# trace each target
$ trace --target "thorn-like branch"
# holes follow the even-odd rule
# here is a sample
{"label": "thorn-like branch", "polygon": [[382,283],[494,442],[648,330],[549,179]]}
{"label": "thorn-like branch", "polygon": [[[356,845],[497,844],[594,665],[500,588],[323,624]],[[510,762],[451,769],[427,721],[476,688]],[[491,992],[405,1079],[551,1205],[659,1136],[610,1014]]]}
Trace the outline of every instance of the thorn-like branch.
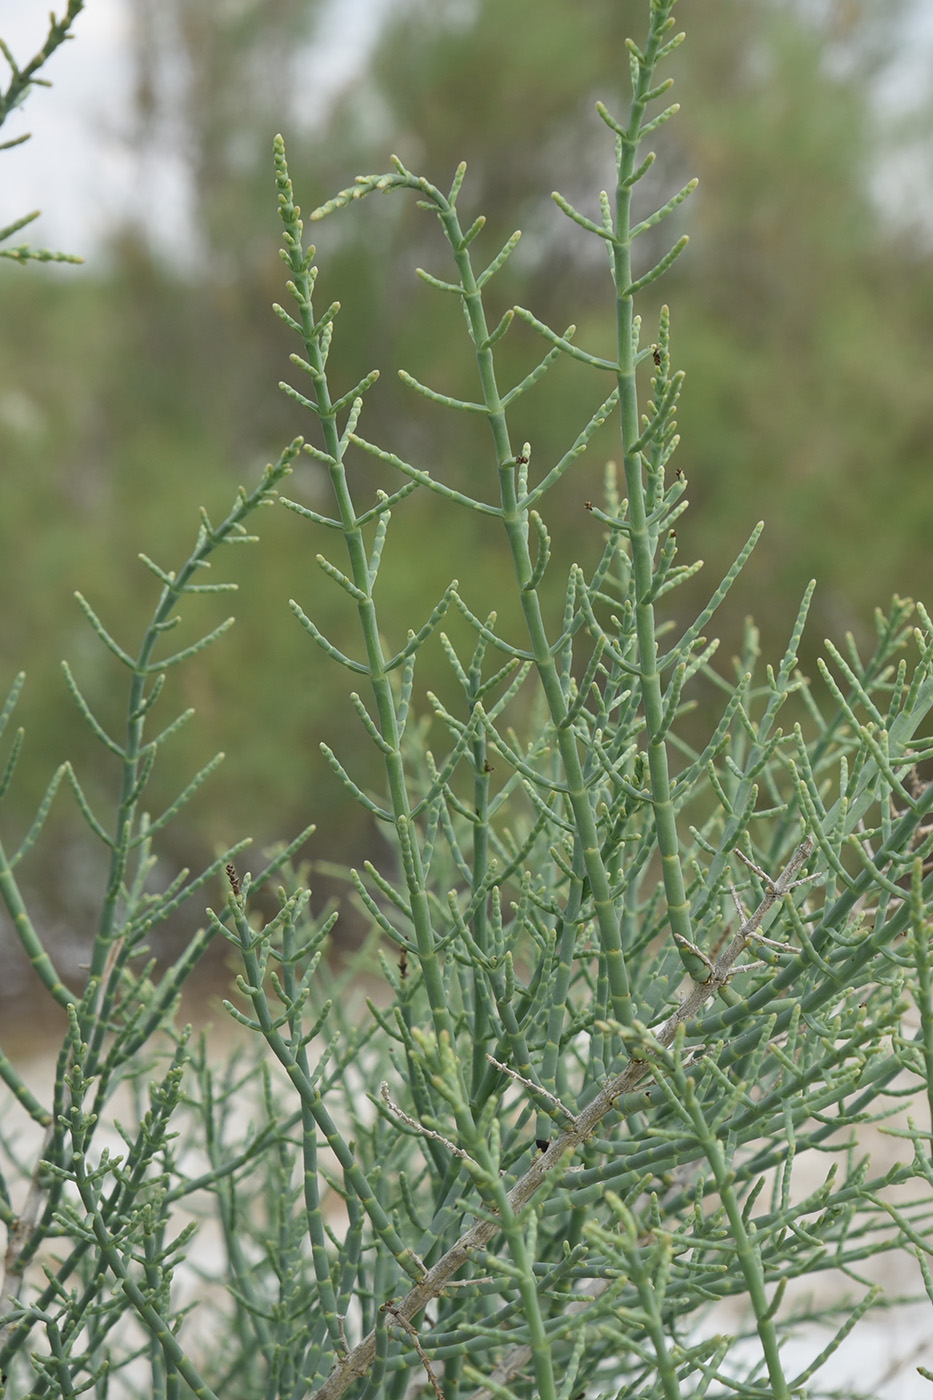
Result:
{"label": "thorn-like branch", "polygon": [[440,1143],[460,1159],[471,1160],[467,1152],[436,1131],[430,1129],[409,1116],[390,1096],[388,1083],[384,1080],[380,1085],[380,1096],[391,1114],[403,1122],[416,1133]]}
{"label": "thorn-like branch", "polygon": [[560,1099],[542,1086],[535,1083],[507,1065],[494,1058],[491,1054],[487,1053],[486,1058],[489,1063],[516,1081],[521,1083],[535,1093],[544,1097],[558,1108],[571,1122],[574,1118],[574,1114]]}
{"label": "thorn-like branch", "polygon": [[446,1400],[436,1374],[422,1345],[417,1331],[410,1321],[397,1310],[392,1299],[383,1306],[386,1314],[397,1322],[410,1338],[424,1368],[437,1400]]}

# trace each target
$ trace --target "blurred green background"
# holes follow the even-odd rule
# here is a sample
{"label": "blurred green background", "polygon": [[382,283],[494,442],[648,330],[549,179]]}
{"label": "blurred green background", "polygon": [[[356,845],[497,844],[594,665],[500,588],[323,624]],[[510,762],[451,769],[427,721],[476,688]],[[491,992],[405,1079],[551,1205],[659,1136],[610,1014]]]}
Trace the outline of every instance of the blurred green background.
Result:
{"label": "blurred green background", "polygon": [[[102,818],[117,774],[70,704],[58,666],[65,656],[102,719],[119,725],[127,680],[90,632],[72,596],[78,587],[132,650],[157,588],[136,553],[173,568],[188,555],[202,503],[215,518],[296,432],[313,438],[315,424],[276,389],[296,345],[269,307],[286,299],[271,167],[272,134],[284,131],[298,197],[306,212],[362,172],[386,169],[390,150],[446,189],[458,160],[469,161],[461,213],[489,219],[479,247],[489,259],[515,227],[526,235],[490,295],[495,315],[517,301],[596,351],[611,347],[612,303],[605,254],[550,203],[554,188],[591,215],[612,177],[612,143],[593,102],[622,113],[629,85],[623,40],[644,30],[644,0],[413,0],[389,5],[366,67],[319,112],[295,55],[310,53],[326,9],[314,0],[136,0],[132,6],[133,114],[126,136],[141,163],[171,156],[189,177],[188,224],[171,254],[136,215],[114,227],[106,250],[82,268],[0,267],[1,654],[5,686],[24,667],[27,746],[2,822],[13,845],[57,762],[72,757]],[[929,539],[933,506],[933,265],[929,227],[903,191],[931,166],[929,85],[911,87],[914,11],[906,0],[683,0],[677,14],[688,40],[669,67],[682,112],[656,135],[657,163],[639,193],[659,204],[694,174],[700,191],[640,254],[652,262],[684,227],[692,243],[656,291],[672,307],[674,364],[687,370],[679,456],[693,508],[678,528],[681,560],[706,559],[701,575],[671,600],[679,621],[705,600],[759,518],[767,521],[763,541],[719,621],[726,665],[747,612],[756,615],[767,655],[778,658],[807,579],[820,580],[804,655],[811,664],[824,635],[868,637],[874,608],[896,591],[932,601]],[[162,878],[248,833],[262,846],[317,820],[311,860],[359,862],[377,839],[340,789],[317,749],[325,738],[363,781],[374,770],[348,700],[349,677],[328,664],[291,617],[289,595],[353,652],[352,616],[313,562],[325,542],[307,523],[282,509],[261,516],[261,545],[219,557],[214,574],[240,581],[233,634],[171,679],[170,704],[198,709],[155,773],[152,807],[158,811],[217,748],[229,759],[164,839]],[[317,301],[342,300],[330,369],[343,389],[374,366],[384,371],[360,426],[365,435],[453,482],[492,483],[493,461],[483,431],[412,396],[393,376],[399,365],[443,391],[475,396],[468,344],[456,305],[416,279],[415,266],[450,276],[437,224],[407,199],[373,200],[315,228],[322,269]],[[439,509],[435,497],[416,492],[395,514],[381,587],[382,614],[397,622],[396,644],[421,623],[454,572],[477,613],[508,586],[508,552],[494,523]],[[77,969],[103,883],[103,861],[66,795],[23,879],[66,969]],[[542,464],[562,453],[608,389],[600,378],[566,365],[522,409],[515,426]],[[553,577],[596,539],[581,501],[598,496],[603,464],[619,447],[609,432],[592,447],[547,514],[556,538]],[[502,383],[519,378],[540,356],[540,343],[523,327],[502,343]],[[326,510],[325,484],[310,461],[294,477],[288,493]],[[189,638],[232,610],[224,597],[188,606]],[[396,485],[365,458],[352,467],[364,494]],[[444,690],[445,670],[436,650],[420,672],[420,686]]]}

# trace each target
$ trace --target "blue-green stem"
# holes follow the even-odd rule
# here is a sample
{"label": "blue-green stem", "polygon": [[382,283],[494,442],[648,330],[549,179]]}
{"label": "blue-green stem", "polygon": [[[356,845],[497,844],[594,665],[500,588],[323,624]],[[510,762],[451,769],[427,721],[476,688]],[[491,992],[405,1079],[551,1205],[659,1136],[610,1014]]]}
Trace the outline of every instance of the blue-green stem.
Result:
{"label": "blue-green stem", "polygon": [[267,467],[258,486],[249,494],[241,490],[237,502],[225,520],[216,529],[203,522],[194,552],[175,576],[168,576],[135,660],[126,657],[131,672],[119,798],[107,887],[88,972],[88,983],[98,985],[98,995],[83,1009],[82,1034],[91,1043],[92,1065],[99,1054],[110,1018],[101,1009],[109,1010],[116,992],[116,979],[111,975],[120,961],[119,936],[119,916],[130,856],[136,841],[136,815],[142,792],[141,777],[149,757],[144,740],[145,725],[152,701],[152,692],[147,696],[146,689],[158,667],[153,665],[153,654],[183,594],[199,587],[195,580],[201,574],[214,551],[224,542],[243,536],[243,520],[272,496],[276,482],[287,474],[302,445],[298,438],[283,452],[275,466]]}
{"label": "blue-green stem", "polygon": [[[320,1174],[318,1160],[317,1125],[309,1106],[301,1099],[302,1123],[303,1183],[306,1225],[323,1316],[333,1346],[338,1352],[341,1348],[340,1323],[336,1296],[331,1275],[320,1194]],[[302,1013],[304,1003],[300,997],[295,963],[297,957],[294,916],[284,920],[282,955],[282,991],[289,1008],[290,1046],[299,1070],[310,1082],[312,1078]]]}
{"label": "blue-green stem", "polygon": [[632,447],[639,439],[639,412],[636,373],[631,218],[633,183],[642,125],[659,53],[667,27],[670,4],[651,4],[651,28],[635,86],[627,131],[619,140],[618,182],[615,201],[615,234],[612,243],[616,304],[619,400],[626,486],[629,503],[629,532],[635,593],[635,615],[639,660],[639,678],[645,714],[650,782],[661,867],[671,931],[692,942],[692,926],[685,888],[663,727],[664,713],[652,593],[654,578],[654,539],[647,519],[643,455]]}
{"label": "blue-green stem", "polygon": [[[271,1011],[264,986],[264,968],[257,953],[257,939],[248,922],[242,895],[230,896],[228,908],[239,939],[247,979],[239,979],[241,991],[250,998],[256,1018],[256,1027],[284,1069],[299,1096],[303,1109],[309,1112],[340,1165],[349,1188],[356,1194],[375,1231],[400,1267],[412,1280],[420,1281],[423,1271],[419,1262],[401,1239],[378,1199],[374,1190],[324,1103],[321,1086],[298,1061],[291,1038],[283,1036]],[[216,929],[221,926],[216,914],[209,910],[209,916]]]}
{"label": "blue-green stem", "polygon": [[[558,1400],[550,1343],[547,1335],[534,1268],[537,1219],[531,1206],[518,1216],[512,1206],[496,1154],[490,1147],[486,1137],[476,1131],[463,1103],[450,1093],[459,1131],[459,1137],[473,1159],[470,1170],[484,1200],[496,1212],[515,1272],[515,1279],[521,1299],[521,1316],[527,1330],[539,1400]],[[441,1059],[449,1074],[452,1061],[450,1049],[441,1044]]]}
{"label": "blue-green stem", "polygon": [[[484,887],[489,867],[489,822],[490,768],[487,756],[487,734],[480,725],[472,744],[474,800],[472,891],[474,896]],[[491,1030],[488,991],[478,983],[484,976],[479,966],[474,969],[473,1045],[472,1090],[475,1096],[487,1075],[488,1068],[485,1053]],[[488,907],[486,898],[474,899],[475,907],[472,930],[478,949],[485,955],[488,951]],[[468,678],[468,701],[471,713],[480,696],[482,680],[480,664],[485,647],[479,643]]]}
{"label": "blue-green stem", "polygon": [[679,1086],[685,1110],[693,1124],[697,1139],[711,1168],[719,1197],[726,1211],[739,1264],[745,1281],[768,1371],[774,1400],[790,1400],[791,1393],[781,1365],[779,1340],[771,1304],[766,1294],[761,1255],[751,1232],[754,1227],[746,1224],[734,1183],[735,1177],[715,1131],[707,1122],[701,1106],[695,1095],[692,1080],[681,1074]]}
{"label": "blue-green stem", "polygon": [[567,800],[572,809],[605,957],[614,1017],[626,1024],[632,1019],[630,986],[609,877],[602,859],[595,815],[586,785],[578,740],[566,721],[568,704],[544,620],[538,590],[533,584],[534,568],[530,554],[528,510],[519,498],[517,473],[519,464],[512,448],[506,414],[498,387],[482,295],[455,207],[435,186],[406,172],[395,181],[419,191],[434,203],[460,275],[461,295],[474,347],[482,394],[497,460],[501,509],[531,651],[554,728],[567,786]]}
{"label": "blue-green stem", "polygon": [[34,971],[53,999],[63,1007],[73,1000],[73,995],[63,983],[42,943],[25,906],[20,890],[2,844],[0,842],[0,894],[9,912],[18,936]]}
{"label": "blue-green stem", "polygon": [[[636,1289],[644,1311],[645,1328],[655,1352],[658,1374],[666,1400],[683,1400],[677,1378],[676,1365],[666,1334],[663,1306],[666,1300],[666,1289],[658,1287],[658,1278],[653,1276],[646,1266],[635,1220],[620,1198],[613,1192],[607,1192],[607,1202],[619,1222],[620,1236],[615,1236],[593,1224],[584,1230],[587,1237],[602,1244],[611,1257],[618,1252]],[[670,1269],[672,1246],[669,1238],[657,1242],[654,1251],[659,1257],[658,1261],[665,1285]]]}
{"label": "blue-green stem", "polygon": [[286,258],[292,274],[292,294],[297,306],[300,333],[313,386],[315,409],[320,422],[328,461],[326,465],[349,561],[350,578],[357,591],[354,596],[366,657],[366,668],[376,706],[379,729],[384,743],[383,756],[393,816],[400,842],[405,844],[410,856],[403,862],[417,949],[436,1034],[452,1031],[446,993],[426,889],[419,842],[412,837],[411,808],[401,747],[401,727],[382,643],[375,604],[372,594],[373,582],[363,532],[356,513],[343,462],[346,440],[339,429],[326,371],[326,349],[322,342],[324,328],[316,326],[312,306],[313,278],[310,271],[313,248],[305,255],[302,244],[302,223],[293,200],[281,136],[275,144],[280,210],[286,234]]}
{"label": "blue-green stem", "polygon": [[76,1185],[83,1204],[88,1213],[89,1225],[95,1237],[98,1249],[151,1336],[161,1348],[167,1363],[174,1366],[183,1378],[197,1400],[218,1400],[217,1396],[192,1364],[178,1340],[172,1327],[153,1304],[148,1293],[143,1291],[127,1270],[120,1252],[105,1226],[93,1186],[86,1172],[83,1154],[76,1151],[73,1160]]}
{"label": "blue-green stem", "polygon": [[[931,1133],[933,1133],[933,972],[931,968],[931,928],[928,915],[928,905],[924,899],[922,862],[919,858],[915,861],[912,873],[910,903],[910,938],[917,976],[917,982],[914,994],[920,1017],[920,1027],[917,1035],[925,1071],[925,1081]],[[933,1157],[933,1139],[929,1152]]]}

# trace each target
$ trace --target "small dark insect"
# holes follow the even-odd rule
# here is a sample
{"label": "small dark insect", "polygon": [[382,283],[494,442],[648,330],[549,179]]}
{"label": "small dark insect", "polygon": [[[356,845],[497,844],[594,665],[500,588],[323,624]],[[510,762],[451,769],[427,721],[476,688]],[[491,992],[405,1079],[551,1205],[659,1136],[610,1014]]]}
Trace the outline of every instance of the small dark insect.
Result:
{"label": "small dark insect", "polygon": [[678,480],[684,480],[684,474],[682,470],[678,466],[675,473]]}
{"label": "small dark insect", "polygon": [[495,771],[493,766],[487,761],[489,760],[484,760],[483,770],[486,775]]}
{"label": "small dark insect", "polygon": [[240,896],[240,883],[234,864],[230,863],[225,866],[225,872],[235,898]]}
{"label": "small dark insect", "polygon": [[593,511],[593,503],[590,501],[584,501],[584,508],[589,511]]}
{"label": "small dark insect", "polygon": [[400,952],[398,963],[399,974],[402,980],[406,980],[408,968],[407,955],[407,950],[403,947]]}
{"label": "small dark insect", "polygon": [[652,347],[652,356],[655,366],[659,368],[661,367],[661,354],[659,349],[656,345]]}
{"label": "small dark insect", "polygon": [[524,453],[516,454],[515,461],[517,465],[527,465],[529,461],[528,455]]}

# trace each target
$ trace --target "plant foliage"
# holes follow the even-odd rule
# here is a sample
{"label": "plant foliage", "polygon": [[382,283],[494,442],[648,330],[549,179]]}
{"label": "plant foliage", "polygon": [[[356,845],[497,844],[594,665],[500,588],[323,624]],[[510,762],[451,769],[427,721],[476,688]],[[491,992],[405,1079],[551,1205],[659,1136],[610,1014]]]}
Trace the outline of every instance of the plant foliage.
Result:
{"label": "plant foliage", "polygon": [[[394,158],[388,173],[362,177],[310,214],[315,223],[376,194],[411,195],[438,222],[446,263],[421,278],[460,307],[476,382],[467,399],[402,375],[415,411],[483,422],[489,447],[464,486],[445,481],[442,456],[411,462],[363,432],[376,369],[353,385],[333,382],[327,366],[340,306],[315,303],[316,269],[279,137],[274,162],[290,301],[275,311],[296,336],[295,383],[282,386],[312,423],[217,526],[203,513],[192,554],[176,570],[142,557],[158,588],[151,620],[135,652],[80,598],[88,623],[126,681],[126,728],[109,732],[66,667],[69,693],[120,776],[115,812],[101,818],[74,768],[60,769],[13,855],[0,848],[0,892],[36,975],[69,1020],[48,1099],[37,1095],[5,1056],[0,1073],[41,1142],[24,1150],[8,1129],[0,1208],[8,1232],[0,1356],[9,1395],[392,1398],[429,1386],[437,1397],[784,1397],[815,1393],[813,1377],[877,1297],[860,1276],[863,1261],[892,1248],[915,1256],[930,1298],[931,1133],[906,1120],[903,1160],[880,1176],[859,1149],[858,1126],[889,1115],[906,1096],[933,1107],[930,923],[933,786],[922,778],[933,689],[933,623],[923,608],[896,599],[869,655],[829,645],[818,692],[796,667],[809,589],[778,666],[763,666],[751,623],[734,673],[718,668],[707,628],[754,546],[757,528],[689,626],[670,622],[668,596],[700,567],[678,563],[678,526],[686,506],[675,419],[681,389],[667,308],[649,333],[636,307],[687,245],[677,236],[645,266],[635,254],[693,192],[692,180],[653,209],[635,211],[651,133],[675,114],[662,65],[678,44],[670,0],[649,0],[646,38],[628,45],[633,96],[626,116],[597,108],[615,146],[617,186],[589,213],[554,195],[577,236],[605,249],[616,349],[599,355],[524,307],[496,308],[496,276],[519,243],[484,250],[482,218],[461,222],[462,165],[447,192]],[[153,722],[166,672],[221,636],[226,624],[173,651],[169,635],[190,595],[225,589],[206,575],[219,548],[236,542],[304,452],[331,502],[282,501],[306,522],[320,576],[290,608],[322,664],[343,668],[360,737],[381,759],[380,785],[356,780],[354,751],[322,757],[381,832],[383,857],[346,872],[346,886],[372,933],[350,973],[335,974],[327,950],[338,912],[317,912],[294,860],[303,832],[253,878],[235,846],[197,875],[155,879],[157,839],[216,765],[211,759],[161,813],[146,812],[146,787],[162,746],[189,715]],[[393,518],[417,492],[493,534],[512,564],[514,626],[471,606],[470,558],[418,619],[402,619],[380,607],[380,572]],[[110,864],[83,990],[66,988],[30,919],[16,873],[63,781]],[[213,937],[228,941],[241,968],[228,1010],[248,1048],[224,1060],[173,1022],[182,987]],[[596,431],[612,420],[621,434],[622,472],[608,465],[600,492],[579,490],[578,556],[551,607],[551,491],[562,480],[589,479],[585,453]],[[568,358],[587,369],[595,388],[559,457],[539,463],[513,426]],[[225,899],[168,969],[146,956],[151,931],[210,887]],[[857,1288],[849,1308],[796,1308],[787,1285],[840,1269]],[[325,635],[316,590],[335,588],[359,626],[354,649]],[[783,1344],[803,1316],[833,1323],[808,1363],[789,1365]],[[541,343],[518,382],[501,381],[496,354],[505,335]],[[454,700],[420,692],[419,659],[437,645],[448,660]],[[698,738],[690,698],[703,688],[719,697],[719,720]],[[348,980],[365,972],[374,993],[363,1016],[348,1009]],[[722,1327],[726,1300],[743,1302],[749,1320],[733,1336]],[[283,881],[273,916],[256,897],[275,876]],[[818,1183],[800,1186],[800,1164],[824,1160]],[[21,741],[15,737],[2,781],[6,791]]]}

